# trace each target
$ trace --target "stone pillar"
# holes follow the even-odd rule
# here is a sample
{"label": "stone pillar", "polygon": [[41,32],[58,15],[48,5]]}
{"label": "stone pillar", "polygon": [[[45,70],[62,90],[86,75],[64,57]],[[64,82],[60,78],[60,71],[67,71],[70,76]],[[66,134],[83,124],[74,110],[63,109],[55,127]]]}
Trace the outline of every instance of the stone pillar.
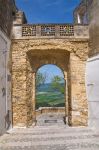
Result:
{"label": "stone pillar", "polygon": [[65,84],[65,121],[68,125],[68,93],[67,80],[67,72],[64,72],[64,76]]}
{"label": "stone pillar", "polygon": [[32,88],[33,87],[32,91],[33,90],[32,94],[32,98],[33,110],[33,125],[35,125],[36,121],[36,111],[35,113],[36,109],[35,111],[36,107],[35,109],[36,103],[36,94],[35,96],[36,92],[35,90],[36,86],[36,82],[35,84],[36,78],[36,74],[37,73],[33,72],[32,80],[33,84]]}
{"label": "stone pillar", "polygon": [[[23,53],[21,53],[22,51],[17,47],[18,48],[14,47],[13,46],[12,53],[12,72],[13,70],[12,75],[12,104],[13,120],[13,126],[24,127],[28,126],[27,125],[27,115],[28,117],[27,108],[27,82],[26,84],[27,79],[26,62],[26,55],[23,51]],[[16,48],[17,50],[14,49]],[[21,55],[21,60],[20,58]]]}
{"label": "stone pillar", "polygon": [[22,127],[27,125],[27,106],[26,91],[26,71],[13,71],[12,79],[13,83],[12,98],[13,114],[13,126],[18,126]]}
{"label": "stone pillar", "polygon": [[88,115],[87,112],[88,114],[87,105],[86,91],[85,84],[85,65],[86,65],[85,61],[83,61],[73,53],[72,52],[70,58],[70,62],[71,78],[71,125],[74,126],[86,126],[87,124]]}

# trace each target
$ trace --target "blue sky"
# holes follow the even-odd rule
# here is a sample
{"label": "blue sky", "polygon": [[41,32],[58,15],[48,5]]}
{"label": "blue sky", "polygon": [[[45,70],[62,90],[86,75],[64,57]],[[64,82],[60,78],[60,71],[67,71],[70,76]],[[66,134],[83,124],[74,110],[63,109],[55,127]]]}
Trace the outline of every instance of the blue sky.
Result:
{"label": "blue sky", "polygon": [[29,23],[69,23],[73,22],[73,11],[78,4],[79,4],[80,0],[16,0],[17,7],[25,12],[28,22]]}
{"label": "blue sky", "polygon": [[38,71],[39,71],[45,74],[45,72],[47,76],[46,83],[50,83],[50,82],[53,77],[57,75],[63,78],[64,78],[64,77],[63,73],[61,69],[55,65],[49,64],[50,65],[45,65],[38,69]]}
{"label": "blue sky", "polygon": [[[73,21],[73,11],[75,8],[80,2],[80,0],[16,0],[16,4],[19,9],[25,12],[28,23],[72,23]],[[51,82],[50,81],[53,76],[54,75],[58,75],[63,77],[63,74],[59,68],[58,68],[54,65],[46,65],[43,67],[41,67],[40,71],[42,72],[46,72],[48,74],[48,78],[47,82]]]}

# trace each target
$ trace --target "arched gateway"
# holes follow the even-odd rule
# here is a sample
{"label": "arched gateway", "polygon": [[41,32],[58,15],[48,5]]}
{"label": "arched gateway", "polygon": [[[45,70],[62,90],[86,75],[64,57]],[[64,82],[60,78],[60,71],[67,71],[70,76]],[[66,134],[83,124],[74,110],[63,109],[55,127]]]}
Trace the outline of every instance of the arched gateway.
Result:
{"label": "arched gateway", "polygon": [[[17,24],[13,27],[14,33],[14,37],[12,41],[12,106],[13,112],[12,116],[13,120],[13,126],[30,126],[36,122],[35,97],[35,81],[37,69],[41,66],[47,64],[54,64],[60,67],[63,71],[65,77],[66,83],[66,108],[65,106],[66,112],[66,116],[68,116],[68,120],[66,120],[70,126],[82,126],[87,125],[88,116],[87,105],[86,93],[85,84],[85,67],[88,54],[88,27],[86,26],[77,25],[73,26],[69,25],[50,25],[46,27],[45,25],[21,25]],[[71,26],[73,30],[71,34]],[[47,31],[48,27],[50,29]],[[68,33],[67,30],[65,30],[68,29]]]}

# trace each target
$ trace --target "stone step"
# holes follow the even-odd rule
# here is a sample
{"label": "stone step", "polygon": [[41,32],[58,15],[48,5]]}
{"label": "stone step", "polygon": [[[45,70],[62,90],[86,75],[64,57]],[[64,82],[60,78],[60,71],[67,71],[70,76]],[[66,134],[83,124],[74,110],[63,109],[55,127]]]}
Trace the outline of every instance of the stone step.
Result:
{"label": "stone step", "polygon": [[13,133],[18,134],[26,134],[24,133],[29,134],[51,134],[55,133],[53,134],[58,133],[59,134],[63,133],[67,134],[65,133],[69,134],[74,133],[75,134],[79,133],[79,132],[83,134],[84,133],[92,133],[90,132],[94,133],[93,132],[92,130],[80,130],[82,131],[78,130],[79,131],[75,130],[76,131],[70,130],[50,130],[52,131],[49,130],[44,132],[44,130],[42,131],[38,130],[40,131],[34,131],[36,130],[30,131],[32,130],[28,131],[23,131],[19,130],[21,131],[12,131],[8,133],[15,134]]}
{"label": "stone step", "polygon": [[43,133],[44,131],[44,133],[48,132],[46,133],[51,132],[53,133],[54,132],[58,133],[57,132],[61,133],[59,132],[75,132],[73,133],[81,131],[79,132],[87,132],[85,131],[90,132],[92,131],[93,133],[93,130],[88,128],[77,128],[63,127],[56,127],[58,126],[50,127],[46,127],[42,126],[44,127],[40,126],[38,127],[23,129],[18,129],[20,128],[17,129],[9,130],[9,133],[15,133],[13,132],[18,133],[40,133],[38,132]]}
{"label": "stone step", "polygon": [[84,139],[85,138],[90,139],[88,138],[92,139],[96,137],[97,138],[99,138],[99,134],[87,133],[82,133],[84,134],[79,133],[75,134],[77,133],[59,133],[61,134],[58,133],[56,134],[43,134],[37,135],[39,134],[33,135],[28,134],[24,136],[23,135],[23,134],[18,135],[14,134],[15,135],[11,134],[11,138],[9,139],[9,137],[6,137],[6,141],[11,141],[9,140],[15,141],[23,141],[21,140],[25,141],[29,140],[27,141],[31,141],[34,140],[32,141],[36,140],[34,141],[38,140],[45,141],[46,139],[46,141],[51,139],[55,140],[56,139],[61,139],[59,140],[67,138],[65,139],[67,140],[73,140],[74,138],[74,140],[78,138],[79,139]]}
{"label": "stone step", "polygon": [[11,134],[7,134],[1,137],[0,140],[0,150],[99,150],[99,132],[93,130],[89,128],[80,128],[72,127],[72,128],[64,126],[42,126],[37,126],[33,128],[23,129],[22,128],[14,129],[8,133],[10,133]]}
{"label": "stone step", "polygon": [[[46,141],[48,140],[41,141],[43,140],[31,141],[33,142],[29,141],[26,142],[22,141],[21,142],[19,141],[15,142],[14,140],[14,142],[10,141],[11,142],[6,142],[6,147],[18,147],[16,146],[21,147],[22,147],[23,144],[24,146],[25,147],[32,146],[36,147],[34,146],[45,146],[60,145],[64,145],[64,144],[68,147],[72,147],[75,146],[76,147],[81,144],[78,143],[81,143],[86,146],[91,144],[94,143],[99,146],[99,138],[97,141],[97,138],[94,138],[94,140],[85,138],[86,139],[82,138],[84,139],[77,139],[79,138],[75,139],[77,138],[73,139],[74,140],[70,139],[72,140],[68,139],[70,140],[64,139],[59,140],[61,139],[57,140],[59,139],[52,140],[54,139],[50,140]],[[4,144],[0,143],[0,146],[4,146]]]}

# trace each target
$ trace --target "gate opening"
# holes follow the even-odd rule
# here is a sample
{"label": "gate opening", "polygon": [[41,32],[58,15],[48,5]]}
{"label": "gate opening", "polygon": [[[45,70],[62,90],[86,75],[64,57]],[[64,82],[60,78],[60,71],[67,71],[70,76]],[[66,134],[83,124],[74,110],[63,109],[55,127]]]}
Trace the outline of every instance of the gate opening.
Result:
{"label": "gate opening", "polygon": [[66,87],[66,83],[64,79],[64,75],[62,71],[58,66],[50,64],[46,64],[48,65],[44,65],[37,70],[36,75],[36,116],[37,124],[41,125],[43,124],[47,124],[64,123],[65,113],[65,101],[66,93],[65,91]]}

